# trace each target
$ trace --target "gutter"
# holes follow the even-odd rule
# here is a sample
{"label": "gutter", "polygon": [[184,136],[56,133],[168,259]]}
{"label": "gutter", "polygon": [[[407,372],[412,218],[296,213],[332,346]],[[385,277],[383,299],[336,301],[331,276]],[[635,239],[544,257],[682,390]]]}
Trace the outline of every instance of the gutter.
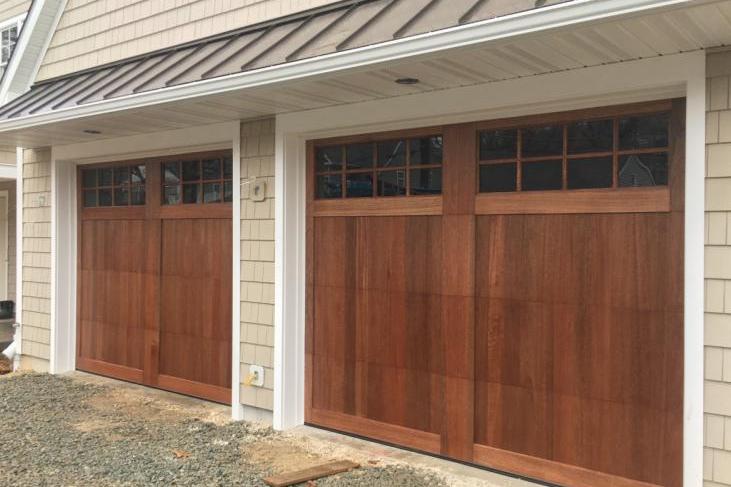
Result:
{"label": "gutter", "polygon": [[434,54],[450,49],[469,47],[545,31],[661,9],[709,3],[713,0],[576,0],[534,10],[462,25],[376,44],[240,73],[115,98],[0,122],[0,134],[60,122],[211,95],[222,94],[237,90],[278,84],[355,68],[371,66],[413,57]]}

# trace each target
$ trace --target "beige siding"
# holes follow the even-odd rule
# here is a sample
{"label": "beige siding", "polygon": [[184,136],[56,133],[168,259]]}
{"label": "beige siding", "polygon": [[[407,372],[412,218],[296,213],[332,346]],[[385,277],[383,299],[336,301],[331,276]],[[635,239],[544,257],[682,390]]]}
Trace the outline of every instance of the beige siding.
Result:
{"label": "beige siding", "polygon": [[707,118],[706,204],[705,337],[705,398],[704,476],[706,487],[719,486],[731,486],[731,102],[731,52],[708,55],[708,81]]}
{"label": "beige siding", "polygon": [[[270,411],[273,407],[274,281],[274,119],[260,121],[243,123],[241,127],[241,319],[241,373],[242,381],[247,377],[250,363],[265,367],[265,384],[263,388],[241,385],[241,403]],[[254,177],[266,180],[266,199],[261,202],[254,202],[249,197],[249,188]]]}
{"label": "beige siding", "polygon": [[43,371],[48,369],[50,345],[50,309],[51,275],[51,156],[50,148],[24,151],[23,176],[23,256],[22,268],[23,277],[21,321],[22,327],[22,348],[23,356],[20,367]]}
{"label": "beige siding", "polygon": [[0,191],[8,191],[8,252],[7,275],[7,300],[16,301],[16,181],[4,181],[0,183]]}
{"label": "beige siding", "polygon": [[183,43],[333,2],[333,0],[180,0],[176,1],[144,0],[69,0],[39,71],[38,79],[45,79]]}
{"label": "beige siding", "polygon": [[10,19],[19,15],[27,12],[30,8],[31,0],[2,0],[0,3],[0,22]]}

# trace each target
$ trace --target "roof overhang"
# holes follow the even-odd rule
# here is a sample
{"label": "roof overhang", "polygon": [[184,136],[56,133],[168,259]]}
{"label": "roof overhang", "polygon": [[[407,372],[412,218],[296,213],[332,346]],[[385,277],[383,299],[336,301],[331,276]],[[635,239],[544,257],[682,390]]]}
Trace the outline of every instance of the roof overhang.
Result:
{"label": "roof overhang", "polygon": [[[731,44],[731,0],[576,0],[540,9],[458,26],[363,47],[221,77],[158,89],[7,120],[0,122],[0,143],[29,147],[71,143],[241,119],[255,118],[306,109],[494,81],[688,51]],[[412,87],[396,85],[391,81],[402,74],[415,73],[425,84]],[[550,57],[538,51],[550,42]],[[627,40],[632,36],[643,39],[635,45]],[[83,132],[90,129],[102,132],[96,135]],[[484,67],[473,64],[486,59]]]}

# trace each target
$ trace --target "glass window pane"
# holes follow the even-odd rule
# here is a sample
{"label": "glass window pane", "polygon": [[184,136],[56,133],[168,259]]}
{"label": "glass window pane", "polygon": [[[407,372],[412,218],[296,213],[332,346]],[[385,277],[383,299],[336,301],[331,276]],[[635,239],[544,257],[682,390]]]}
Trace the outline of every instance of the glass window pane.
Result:
{"label": "glass window pane", "polygon": [[180,204],[181,200],[181,196],[180,195],[181,191],[180,186],[165,186],[163,192],[163,205],[171,205]]}
{"label": "glass window pane", "polygon": [[167,184],[176,184],[180,182],[180,167],[179,162],[175,162],[167,163],[163,164],[163,181]]}
{"label": "glass window pane", "polygon": [[98,206],[103,207],[113,206],[113,195],[111,189],[100,189],[98,192]]}
{"label": "glass window pane", "polygon": [[620,119],[619,124],[619,148],[622,150],[663,147],[667,147],[669,142],[669,114],[654,115],[633,117]]}
{"label": "glass window pane", "polygon": [[618,183],[620,187],[664,186],[668,184],[668,156],[666,152],[659,154],[653,154],[631,155],[621,157],[619,163]]}
{"label": "glass window pane", "polygon": [[543,190],[555,190],[562,189],[562,161],[559,160],[555,161],[546,161],[523,163],[521,169],[522,172],[521,185],[522,190],[526,191]]}
{"label": "glass window pane", "polygon": [[124,184],[129,183],[130,175],[128,166],[118,167],[114,168],[114,185],[116,186]]}
{"label": "glass window pane", "polygon": [[196,181],[200,179],[200,161],[196,160],[192,160],[188,161],[182,161],[182,171],[183,181]]}
{"label": "glass window pane", "polygon": [[127,206],[129,203],[129,191],[128,187],[124,186],[120,187],[114,189],[114,206]]}
{"label": "glass window pane", "polygon": [[231,179],[233,174],[233,169],[232,158],[230,157],[225,157],[223,160],[223,168],[224,178],[227,179]]}
{"label": "glass window pane", "polygon": [[325,199],[342,197],[342,179],[340,175],[323,175],[317,177],[317,198]]}
{"label": "glass window pane", "polygon": [[378,196],[391,196],[406,195],[406,170],[397,170],[395,171],[384,171],[378,173]]}
{"label": "glass window pane", "polygon": [[144,183],[146,179],[146,166],[143,165],[131,166],[131,183]]}
{"label": "glass window pane", "polygon": [[98,186],[113,186],[113,168],[100,168],[97,175],[98,181]]}
{"label": "glass window pane", "polygon": [[364,143],[362,144],[350,144],[346,146],[346,169],[364,169],[373,167],[373,143]]}
{"label": "glass window pane", "polygon": [[96,190],[87,190],[83,192],[83,207],[97,207],[97,195]]}
{"label": "glass window pane", "polygon": [[378,167],[400,167],[405,165],[405,141],[385,141],[377,143],[378,161]]}
{"label": "glass window pane", "polygon": [[568,132],[567,136],[568,148],[568,153],[600,152],[611,151],[613,144],[613,124],[612,120],[594,120],[590,121],[580,121],[568,125]]}
{"label": "glass window pane", "polygon": [[481,132],[479,136],[479,156],[482,161],[511,158],[517,157],[517,130],[494,130]]}
{"label": "glass window pane", "polygon": [[136,186],[131,186],[131,204],[137,206],[145,204],[146,195],[145,191],[145,187],[141,185]]}
{"label": "glass window pane", "polygon": [[373,179],[371,173],[354,173],[346,175],[346,197],[368,197],[373,196]]}
{"label": "glass window pane", "polygon": [[434,195],[441,194],[442,188],[442,168],[422,168],[420,169],[411,169],[410,174],[410,195]]}
{"label": "glass window pane", "polygon": [[183,204],[194,204],[200,202],[200,184],[187,184],[183,186]]}
{"label": "glass window pane", "polygon": [[87,188],[91,188],[96,187],[97,177],[97,171],[94,169],[86,169],[82,171],[82,187]]}
{"label": "glass window pane", "polygon": [[224,202],[232,202],[232,182],[227,180],[224,184]]}
{"label": "glass window pane", "polygon": [[479,169],[479,192],[512,192],[516,191],[517,185],[517,163],[502,163],[498,164],[481,165]]}
{"label": "glass window pane", "polygon": [[442,136],[423,137],[409,140],[410,162],[411,165],[422,165],[441,164],[443,159],[443,143]]}
{"label": "glass window pane", "polygon": [[550,126],[534,127],[522,130],[522,157],[535,157],[557,155],[563,154],[563,130],[561,125],[550,125]]}
{"label": "glass window pane", "polygon": [[205,180],[222,179],[221,159],[210,159],[208,160],[202,160],[202,169],[203,179]]}
{"label": "glass window pane", "polygon": [[603,158],[579,159],[568,160],[568,165],[567,184],[569,189],[596,188],[608,188],[612,186],[612,157],[605,157]]}
{"label": "glass window pane", "polygon": [[218,183],[205,183],[203,186],[203,203],[217,203],[222,201],[222,184],[217,182]]}
{"label": "glass window pane", "polygon": [[318,172],[327,171],[336,171],[342,169],[342,146],[329,146],[327,147],[318,147],[316,150],[316,169]]}

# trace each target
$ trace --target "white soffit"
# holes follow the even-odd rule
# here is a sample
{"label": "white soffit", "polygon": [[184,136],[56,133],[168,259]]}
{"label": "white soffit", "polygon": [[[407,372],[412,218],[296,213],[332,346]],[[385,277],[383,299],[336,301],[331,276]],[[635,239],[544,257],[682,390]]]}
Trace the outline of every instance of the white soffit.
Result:
{"label": "white soffit", "polygon": [[[211,81],[158,90],[152,94],[137,95],[96,103],[85,112],[68,110],[0,122],[0,144],[34,147],[73,143],[265,116],[485,83],[485,90],[493,82],[716,47],[731,45],[731,0],[696,2],[669,2],[659,11],[624,14],[619,18],[599,18],[584,22],[553,26],[550,30],[492,40],[478,46],[463,47],[376,64],[280,79],[272,78],[266,83],[245,85],[245,77],[257,75],[258,71]],[[596,0],[580,0],[549,8],[552,13],[582,5],[603,3]],[[421,82],[415,85],[398,85],[393,80],[403,77],[419,78]],[[265,74],[274,75],[276,70],[287,68],[287,64],[261,70]],[[178,95],[174,91],[182,88],[190,91]],[[97,131],[101,134],[88,134],[85,130]],[[515,17],[547,14],[542,12]],[[374,51],[380,46],[370,46]]]}

